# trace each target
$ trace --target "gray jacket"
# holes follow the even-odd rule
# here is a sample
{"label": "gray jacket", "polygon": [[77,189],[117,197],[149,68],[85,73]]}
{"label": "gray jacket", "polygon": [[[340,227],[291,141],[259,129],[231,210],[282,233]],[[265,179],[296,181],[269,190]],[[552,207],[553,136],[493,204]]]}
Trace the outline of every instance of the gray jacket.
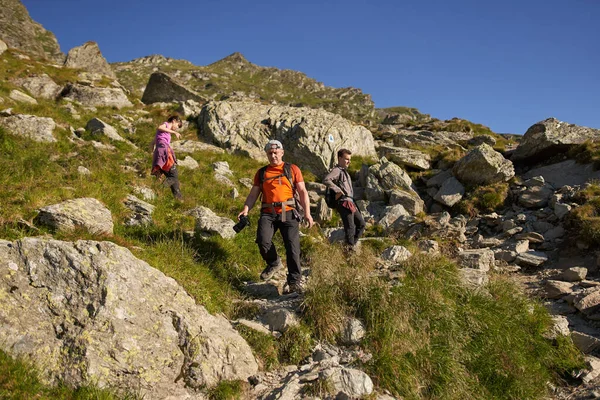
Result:
{"label": "gray jacket", "polygon": [[351,178],[347,170],[340,167],[336,165],[327,175],[324,179],[323,183],[332,189],[337,193],[341,193],[349,197],[353,197],[353,190]]}

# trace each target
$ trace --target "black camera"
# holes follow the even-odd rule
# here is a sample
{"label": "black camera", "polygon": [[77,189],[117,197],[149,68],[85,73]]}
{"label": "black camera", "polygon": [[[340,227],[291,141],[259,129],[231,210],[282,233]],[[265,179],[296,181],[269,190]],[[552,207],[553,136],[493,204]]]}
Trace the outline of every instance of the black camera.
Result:
{"label": "black camera", "polygon": [[245,215],[243,215],[239,218],[239,222],[237,223],[233,226],[233,230],[237,233],[238,233],[243,229],[250,224],[249,218]]}

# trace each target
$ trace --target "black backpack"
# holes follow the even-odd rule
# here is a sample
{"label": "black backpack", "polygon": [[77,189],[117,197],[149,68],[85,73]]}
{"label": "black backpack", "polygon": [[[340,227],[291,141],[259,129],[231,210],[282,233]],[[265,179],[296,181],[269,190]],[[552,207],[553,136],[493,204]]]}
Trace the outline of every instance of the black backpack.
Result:
{"label": "black backpack", "polygon": [[333,209],[337,206],[337,201],[336,197],[337,193],[331,188],[327,186],[325,193],[325,201],[328,207]]}
{"label": "black backpack", "polygon": [[[270,177],[269,180],[276,179],[282,177],[286,177],[290,183],[292,187],[293,195],[295,202],[295,208],[299,215],[301,219],[304,214],[304,209],[301,205],[295,183],[293,179],[293,175],[291,171],[291,163],[285,162],[284,165],[284,173],[273,177]],[[261,197],[262,195],[262,186],[265,180],[266,169],[268,168],[268,165],[259,169],[258,173],[261,186]]]}

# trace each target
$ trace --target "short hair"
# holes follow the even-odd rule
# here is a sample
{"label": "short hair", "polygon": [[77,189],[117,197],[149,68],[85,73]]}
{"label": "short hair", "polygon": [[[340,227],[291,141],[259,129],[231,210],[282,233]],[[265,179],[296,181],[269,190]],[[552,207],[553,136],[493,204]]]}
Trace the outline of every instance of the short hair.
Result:
{"label": "short hair", "polygon": [[347,154],[350,155],[353,153],[349,150],[345,148],[341,148],[343,149],[338,150],[337,154],[338,158],[343,156]]}

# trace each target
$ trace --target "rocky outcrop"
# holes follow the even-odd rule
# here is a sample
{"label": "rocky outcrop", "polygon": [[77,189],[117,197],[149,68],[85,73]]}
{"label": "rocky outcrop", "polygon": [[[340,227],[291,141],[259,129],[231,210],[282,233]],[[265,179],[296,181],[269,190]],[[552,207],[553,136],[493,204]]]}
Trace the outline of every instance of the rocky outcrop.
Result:
{"label": "rocky outcrop", "polygon": [[68,53],[64,64],[65,67],[81,69],[86,71],[103,75],[116,80],[116,75],[102,54],[97,43],[90,41],[80,46],[72,48]]}
{"label": "rocky outcrop", "polygon": [[15,115],[4,118],[0,118],[0,125],[4,127],[6,132],[10,134],[23,136],[39,142],[56,142],[56,139],[53,134],[56,124],[52,118],[43,117],[39,117],[31,115]]}
{"label": "rocky outcrop", "polygon": [[62,64],[65,58],[53,33],[44,29],[40,24],[32,20],[27,10],[20,0],[0,0],[0,39],[10,47]]}
{"label": "rocky outcrop", "polygon": [[69,83],[62,91],[60,95],[62,97],[76,101],[87,107],[113,107],[120,108],[133,106],[121,88],[103,88],[88,86],[80,84],[75,84]]}
{"label": "rocky outcrop", "polygon": [[191,100],[203,103],[207,101],[200,95],[187,88],[183,85],[177,82],[172,78],[166,74],[161,72],[155,72],[150,77],[145,89],[141,101],[146,104],[149,104],[161,102],[174,102],[178,101],[183,102]]}
{"label": "rocky outcrop", "polygon": [[295,107],[269,106],[252,102],[222,102],[209,102],[203,109],[198,120],[203,135],[231,151],[244,153],[255,159],[266,161],[264,146],[270,139],[278,139],[283,143],[286,154],[284,160],[296,163],[318,176],[324,176],[330,167],[337,161],[336,153],[339,148],[347,148],[355,155],[371,157],[376,156],[372,134],[365,128],[349,121],[338,115],[326,111]]}
{"label": "rocky outcrop", "polygon": [[56,204],[40,208],[36,221],[39,224],[48,226],[52,229],[60,231],[69,231],[78,228],[82,228],[94,234],[113,234],[113,228],[112,213],[99,201],[92,198],[80,198],[69,200]]}
{"label": "rocky outcrop", "polygon": [[549,118],[533,125],[528,129],[516,150],[511,156],[511,160],[516,161],[537,161],[564,151],[570,147],[583,143],[588,140],[592,141],[596,141],[600,140],[600,130],[575,125],[560,121],[554,118]]}
{"label": "rocky outcrop", "polygon": [[489,145],[484,143],[470,151],[464,157],[457,161],[453,168],[453,173],[458,180],[463,184],[480,185],[487,185],[499,182],[507,181],[515,175],[514,168],[512,162],[506,159]]}
{"label": "rocky outcrop", "polygon": [[94,135],[99,136],[105,136],[112,140],[119,141],[125,141],[125,139],[119,135],[115,128],[98,118],[92,118],[86,125],[86,129]]}
{"label": "rocky outcrop", "polygon": [[0,345],[2,350],[15,357],[28,357],[38,365],[44,382],[55,383],[60,381],[73,386],[92,384],[102,387],[134,389],[143,397],[148,399],[195,398],[196,389],[215,386],[220,380],[244,380],[257,372],[257,364],[248,345],[222,316],[212,316],[192,299],[175,281],[132,255],[129,250],[109,242],[79,241],[74,243],[33,238],[27,238],[14,242],[0,241]]}
{"label": "rocky outcrop", "polygon": [[58,85],[46,74],[43,74],[38,76],[33,76],[17,80],[16,83],[20,85],[36,98],[51,99],[55,99],[61,91],[63,89]]}
{"label": "rocky outcrop", "polygon": [[419,170],[427,170],[431,168],[431,157],[427,154],[417,150],[413,150],[404,148],[385,145],[380,145],[377,150],[380,157],[385,157],[389,160],[399,165]]}
{"label": "rocky outcrop", "polygon": [[220,217],[207,207],[199,206],[187,212],[187,214],[196,218],[195,230],[200,234],[209,235],[217,234],[224,238],[232,238],[236,235],[233,229],[235,222],[228,218]]}

